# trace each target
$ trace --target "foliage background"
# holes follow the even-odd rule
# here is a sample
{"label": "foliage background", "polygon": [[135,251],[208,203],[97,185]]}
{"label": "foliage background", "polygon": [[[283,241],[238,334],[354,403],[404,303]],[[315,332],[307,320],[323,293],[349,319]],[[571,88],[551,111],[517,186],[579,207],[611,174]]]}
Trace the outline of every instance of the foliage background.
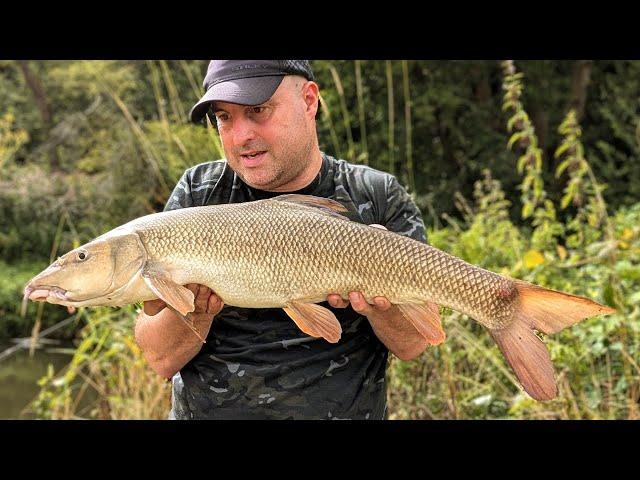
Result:
{"label": "foliage background", "polygon": [[[554,402],[536,403],[521,393],[508,367],[487,334],[473,321],[455,313],[443,312],[448,341],[411,362],[390,361],[390,418],[637,418],[640,383],[638,344],[640,185],[640,62],[619,60],[517,61],[510,66],[498,61],[321,61],[312,61],[324,101],[318,129],[322,149],[331,154],[396,174],[421,206],[431,244],[485,268],[602,301],[619,309],[616,315],[591,319],[548,339],[562,394]],[[29,335],[36,318],[46,327],[67,316],[62,308],[30,304],[26,320],[17,314],[23,282],[58,255],[132,218],[161,209],[178,177],[187,166],[223,157],[214,128],[188,124],[187,113],[199,96],[207,61],[0,61],[0,330],[2,337]],[[133,309],[79,311],[76,330],[64,331],[77,342],[73,360],[64,372],[50,372],[32,409],[42,418],[163,418],[168,404],[168,385],[158,380],[144,363],[132,338]],[[92,390],[92,407],[78,414],[79,395]]]}

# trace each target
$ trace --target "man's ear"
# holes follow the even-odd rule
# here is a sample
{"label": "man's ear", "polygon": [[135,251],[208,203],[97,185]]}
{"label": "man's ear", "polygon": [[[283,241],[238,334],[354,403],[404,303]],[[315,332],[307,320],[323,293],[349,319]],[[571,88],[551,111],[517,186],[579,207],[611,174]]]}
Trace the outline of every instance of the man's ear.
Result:
{"label": "man's ear", "polygon": [[318,101],[319,97],[319,89],[318,84],[312,81],[308,81],[304,86],[302,92],[305,103],[307,108],[307,112],[310,116],[315,118],[319,105]]}

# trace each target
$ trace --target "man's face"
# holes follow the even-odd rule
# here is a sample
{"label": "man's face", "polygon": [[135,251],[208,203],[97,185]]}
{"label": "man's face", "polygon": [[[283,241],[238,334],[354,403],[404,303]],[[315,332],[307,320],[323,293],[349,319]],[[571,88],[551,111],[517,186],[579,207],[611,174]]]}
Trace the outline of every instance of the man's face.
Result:
{"label": "man's face", "polygon": [[315,136],[315,116],[317,105],[317,85],[298,76],[286,76],[272,97],[266,102],[257,106],[247,106],[224,102],[214,102],[212,106],[216,117],[217,125],[227,160],[232,169],[250,186],[260,189],[273,191],[285,186],[300,175],[309,164],[316,143]]}

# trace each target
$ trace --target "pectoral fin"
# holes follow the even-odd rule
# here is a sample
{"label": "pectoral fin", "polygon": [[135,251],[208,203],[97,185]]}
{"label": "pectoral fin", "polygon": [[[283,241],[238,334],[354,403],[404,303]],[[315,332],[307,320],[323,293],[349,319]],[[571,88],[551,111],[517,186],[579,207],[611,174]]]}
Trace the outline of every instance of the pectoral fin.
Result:
{"label": "pectoral fin", "polygon": [[190,290],[183,286],[178,284],[171,280],[155,273],[147,272],[143,272],[142,275],[147,286],[161,299],[184,316],[195,310],[194,295]]}
{"label": "pectoral fin", "polygon": [[340,339],[342,330],[340,324],[334,314],[329,310],[317,304],[309,303],[292,302],[283,309],[296,324],[300,330],[309,335],[317,338],[321,337],[331,343],[337,343]]}
{"label": "pectoral fin", "polygon": [[397,304],[404,317],[411,322],[418,332],[432,345],[437,345],[443,342],[446,338],[446,334],[442,328],[438,305],[427,301],[425,304]]}
{"label": "pectoral fin", "polygon": [[196,327],[190,312],[186,316],[182,314],[174,308],[169,305],[168,308],[174,312],[179,318],[181,318],[184,322],[191,330],[203,344],[207,341],[201,336]]}

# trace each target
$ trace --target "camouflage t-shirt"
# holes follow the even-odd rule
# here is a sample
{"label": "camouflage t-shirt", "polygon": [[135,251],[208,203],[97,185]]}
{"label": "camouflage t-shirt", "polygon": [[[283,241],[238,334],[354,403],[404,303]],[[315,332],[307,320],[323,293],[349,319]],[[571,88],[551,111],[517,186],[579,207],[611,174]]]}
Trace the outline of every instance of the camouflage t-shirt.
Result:
{"label": "camouflage t-shirt", "polygon": [[[338,343],[332,344],[321,338],[314,338],[302,333],[282,309],[250,309],[227,306],[214,318],[207,340],[198,354],[173,377],[172,408],[169,418],[182,419],[382,419],[386,417],[386,391],[385,378],[388,350],[375,335],[368,320],[349,307],[335,310],[325,302],[320,304],[334,312],[342,327],[342,336]],[[323,164],[317,177],[305,188],[294,193],[308,194],[336,200],[348,208],[352,220],[367,224],[380,224],[393,231],[426,243],[423,221],[418,208],[394,176],[362,165],[353,165],[323,154]],[[255,189],[244,183],[224,160],[201,164],[186,170],[167,202],[165,210],[215,204],[238,203],[272,197],[280,194]]]}

